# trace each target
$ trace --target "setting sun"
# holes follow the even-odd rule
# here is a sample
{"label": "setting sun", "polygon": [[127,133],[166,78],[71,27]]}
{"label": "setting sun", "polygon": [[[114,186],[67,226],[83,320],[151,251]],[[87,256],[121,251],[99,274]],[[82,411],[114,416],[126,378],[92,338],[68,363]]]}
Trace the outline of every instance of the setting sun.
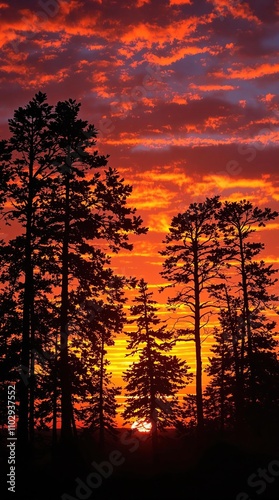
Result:
{"label": "setting sun", "polygon": [[145,420],[138,420],[140,421],[136,421],[131,425],[131,429],[139,431],[139,432],[148,433],[152,430],[152,423]]}

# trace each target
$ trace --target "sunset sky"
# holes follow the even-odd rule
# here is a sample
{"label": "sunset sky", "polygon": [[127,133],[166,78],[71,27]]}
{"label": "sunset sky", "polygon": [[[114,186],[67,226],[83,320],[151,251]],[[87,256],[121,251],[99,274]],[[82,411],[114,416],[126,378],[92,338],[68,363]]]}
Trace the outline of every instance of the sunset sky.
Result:
{"label": "sunset sky", "polygon": [[[162,317],[168,316],[165,306],[167,293],[158,294],[158,285],[165,283],[160,275],[162,259],[158,254],[173,215],[185,210],[191,201],[204,201],[206,196],[220,195],[222,199],[235,200],[245,198],[262,207],[267,206],[278,210],[279,192],[279,102],[278,87],[279,65],[279,0],[159,0],[67,0],[12,0],[0,3],[1,29],[1,53],[0,57],[1,99],[0,133],[2,138],[8,136],[7,122],[17,107],[25,105],[39,90],[46,92],[50,103],[72,98],[82,103],[81,114],[100,131],[97,147],[101,153],[110,155],[109,164],[120,171],[126,181],[135,186],[130,201],[149,228],[147,235],[133,238],[134,252],[121,252],[112,262],[118,272],[146,279],[162,307]],[[266,245],[265,259],[279,267],[278,221],[271,224],[259,233]],[[119,338],[111,356],[113,373],[119,377],[129,360],[123,360],[125,341]],[[182,349],[188,361],[194,367],[194,350],[188,345]],[[204,344],[204,358],[208,357],[210,342],[208,338]]]}

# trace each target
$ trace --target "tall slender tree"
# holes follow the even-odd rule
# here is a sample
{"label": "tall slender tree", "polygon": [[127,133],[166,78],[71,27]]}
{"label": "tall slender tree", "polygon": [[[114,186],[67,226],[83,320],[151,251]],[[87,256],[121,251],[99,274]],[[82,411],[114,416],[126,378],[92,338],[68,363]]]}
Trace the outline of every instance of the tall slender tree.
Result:
{"label": "tall slender tree", "polygon": [[278,212],[273,211],[269,208],[262,209],[253,206],[251,202],[242,199],[240,202],[225,202],[223,206],[217,215],[219,221],[218,225],[224,236],[224,242],[227,248],[231,248],[234,262],[234,269],[237,273],[239,281],[238,286],[241,292],[242,314],[242,325],[241,364],[240,369],[243,374],[243,368],[245,345],[247,340],[247,354],[249,362],[249,371],[252,400],[256,403],[256,376],[254,363],[255,357],[252,335],[253,331],[251,315],[257,316],[258,312],[269,307],[273,302],[278,300],[278,297],[271,291],[273,286],[278,280],[274,277],[275,269],[270,265],[266,265],[262,259],[259,263],[257,257],[264,248],[264,243],[252,241],[249,241],[249,237],[256,231],[256,227],[264,227],[268,222],[273,220],[278,216]]}
{"label": "tall slender tree", "polygon": [[[33,274],[33,262],[34,234],[33,229],[34,215],[38,208],[38,201],[41,187],[50,170],[51,158],[53,153],[51,136],[49,127],[53,118],[52,107],[47,104],[45,94],[39,92],[26,106],[15,111],[13,118],[9,120],[9,127],[11,136],[6,147],[1,148],[1,160],[5,171],[9,170],[11,178],[8,184],[7,195],[13,208],[9,215],[11,219],[17,220],[23,229],[24,241],[24,248],[22,276],[24,281],[23,296],[22,333],[21,364],[28,373],[30,369],[30,346],[34,341],[32,331],[32,320],[34,295]],[[18,427],[18,443],[22,445],[23,452],[28,442],[28,422],[30,385],[26,383],[26,377],[21,377],[19,384],[19,397],[20,401]],[[9,151],[9,157],[7,157],[7,147]]]}
{"label": "tall slender tree", "polygon": [[195,344],[196,360],[196,385],[197,421],[199,432],[203,427],[203,403],[202,370],[201,333],[203,327],[207,322],[213,307],[212,301],[207,295],[213,280],[221,276],[224,253],[220,246],[216,218],[216,214],[220,208],[221,204],[218,196],[212,198],[208,198],[202,203],[192,203],[184,213],[180,213],[172,219],[170,228],[165,240],[166,248],[159,253],[166,257],[163,267],[162,276],[170,281],[172,287],[178,286],[179,290],[175,296],[169,299],[169,303],[177,306],[184,304],[188,310],[188,321],[192,323],[193,330],[183,329],[191,333],[190,340],[193,336]]}

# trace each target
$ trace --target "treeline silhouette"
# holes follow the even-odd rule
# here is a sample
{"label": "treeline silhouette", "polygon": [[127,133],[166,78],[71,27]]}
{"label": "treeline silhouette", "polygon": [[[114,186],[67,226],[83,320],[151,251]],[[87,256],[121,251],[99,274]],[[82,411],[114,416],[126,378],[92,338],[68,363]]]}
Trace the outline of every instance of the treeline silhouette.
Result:
{"label": "treeline silhouette", "polygon": [[[165,258],[161,275],[173,290],[168,302],[169,309],[179,313],[177,326],[159,320],[159,308],[148,289],[148,283],[138,277],[117,275],[111,266],[110,254],[133,249],[128,236],[146,234],[142,218],[128,204],[132,188],[95,148],[97,133],[95,127],[79,117],[80,105],[72,99],[49,106],[46,94],[39,92],[27,105],[16,110],[9,122],[10,138],[0,142],[1,181],[0,202],[2,219],[12,237],[1,240],[1,296],[1,425],[6,425],[6,381],[16,384],[18,401],[17,456],[26,457],[26,450],[32,450],[36,430],[52,429],[52,445],[54,453],[58,446],[68,454],[78,438],[76,423],[77,419],[86,429],[97,430],[100,446],[104,445],[107,432],[117,435],[117,397],[122,389],[113,384],[106,348],[114,345],[115,336],[123,332],[124,324],[133,324],[128,336],[127,355],[139,355],[123,374],[127,399],[123,415],[127,424],[136,421],[150,422],[154,450],[158,444],[158,431],[172,426],[182,433],[192,428],[201,436],[205,428],[226,430],[251,425],[257,429],[279,419],[279,369],[276,334],[277,295],[272,291],[276,282],[275,269],[260,258],[264,247],[255,230],[276,219],[278,213],[268,208],[260,209],[247,200],[222,202],[217,195],[200,203],[192,203],[172,219],[161,255]],[[215,341],[206,371],[211,379],[205,388],[202,382],[202,331],[213,319],[216,325],[212,331]],[[172,354],[172,348],[178,344],[183,348],[184,342],[193,342],[196,359],[196,373],[192,374],[187,364]],[[196,394],[185,397],[182,405],[177,395],[195,376]],[[127,288],[136,289],[136,296],[127,318],[123,308],[127,300]]]}

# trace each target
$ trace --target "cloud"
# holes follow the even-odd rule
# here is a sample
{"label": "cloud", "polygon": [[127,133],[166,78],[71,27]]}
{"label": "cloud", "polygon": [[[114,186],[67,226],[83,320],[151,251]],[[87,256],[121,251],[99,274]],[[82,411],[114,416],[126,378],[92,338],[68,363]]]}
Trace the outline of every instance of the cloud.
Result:
{"label": "cloud", "polygon": [[150,3],[150,0],[137,0],[136,7],[139,8],[140,8],[145,5]]}
{"label": "cloud", "polygon": [[260,98],[261,101],[264,102],[268,103],[272,101],[276,96],[276,94],[273,94],[269,93],[265,95]]}
{"label": "cloud", "polygon": [[235,90],[240,87],[231,85],[215,84],[197,85],[192,83],[190,86],[192,88],[197,89],[203,92],[206,92],[225,91]]}
{"label": "cloud", "polygon": [[191,5],[193,2],[193,0],[170,0],[170,4],[171,6],[174,5],[187,5],[185,4]]}
{"label": "cloud", "polygon": [[219,16],[224,17],[231,16],[235,19],[240,18],[250,22],[255,22],[256,24],[260,24],[259,18],[255,15],[247,2],[242,2],[241,0],[237,1],[231,0],[208,0],[206,1],[212,3],[218,15]]}
{"label": "cloud", "polygon": [[148,54],[148,61],[163,66],[168,66],[173,63],[178,61],[186,56],[191,56],[208,52],[212,53],[212,49],[209,47],[187,46],[188,47],[183,47],[177,50],[173,50],[171,55],[165,56],[159,56],[152,54]]}
{"label": "cloud", "polygon": [[175,194],[169,191],[167,187],[159,186],[155,183],[155,178],[154,181],[150,183],[141,182],[140,184],[134,183],[134,186],[132,194],[130,198],[129,203],[135,205],[139,211],[146,210],[150,211],[155,209],[158,210],[164,209],[169,207],[175,195]]}
{"label": "cloud", "polygon": [[266,63],[260,64],[254,67],[244,66],[242,63],[237,64],[238,68],[228,68],[227,72],[223,71],[218,71],[212,74],[217,78],[232,79],[248,80],[252,79],[265,77],[268,75],[273,75],[279,73],[279,63],[274,64]]}
{"label": "cloud", "polygon": [[145,47],[151,48],[153,44],[163,47],[168,42],[172,43],[177,40],[184,40],[186,36],[188,36],[196,31],[197,27],[201,24],[205,24],[211,19],[207,19],[204,17],[192,16],[187,19],[177,21],[164,25],[166,26],[154,25],[146,22],[131,26],[122,36],[121,39],[124,44],[134,43],[138,40],[142,40],[146,42]]}

